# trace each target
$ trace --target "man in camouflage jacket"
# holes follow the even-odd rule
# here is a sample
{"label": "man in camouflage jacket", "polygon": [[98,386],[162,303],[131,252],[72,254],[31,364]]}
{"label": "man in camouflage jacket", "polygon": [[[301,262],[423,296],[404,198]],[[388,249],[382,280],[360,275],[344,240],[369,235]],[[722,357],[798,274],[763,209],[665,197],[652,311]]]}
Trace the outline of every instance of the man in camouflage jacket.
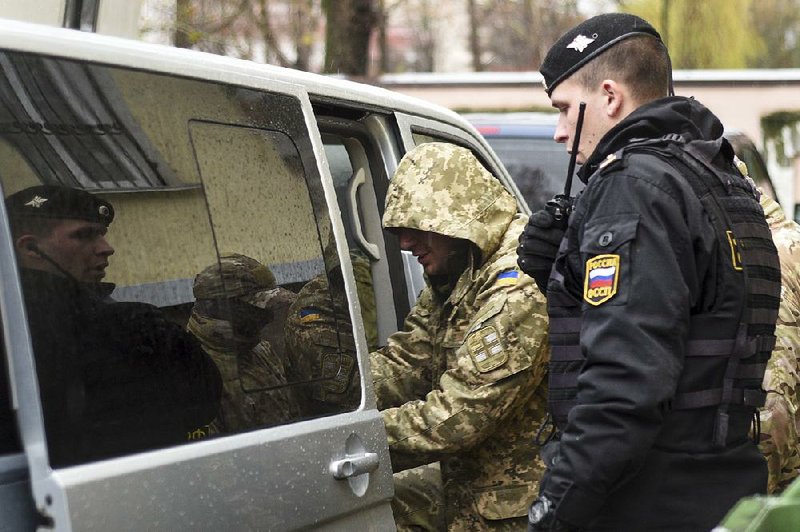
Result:
{"label": "man in camouflage jacket", "polygon": [[[289,309],[284,327],[286,347],[299,372],[310,384],[305,391],[304,414],[312,416],[350,411],[358,407],[361,399],[361,392],[355,343],[342,274],[333,240],[325,249],[327,271],[314,277],[304,285]],[[362,318],[369,348],[373,351],[377,346],[376,306],[369,259],[359,250],[350,250],[350,258],[356,283]]]}
{"label": "man in camouflage jacket", "polygon": [[[515,198],[465,149],[444,142],[419,145],[401,160],[387,194],[384,227],[398,236],[401,248],[411,252],[425,268],[426,286],[405,322],[404,329],[390,336],[387,345],[369,355],[374,387],[386,427],[392,463],[395,474],[396,495],[393,507],[399,530],[411,525],[433,528],[431,513],[442,507],[449,530],[524,529],[528,502],[535,498],[542,469],[534,439],[545,410],[546,395],[544,378],[548,349],[546,338],[547,322],[545,301],[532,279],[517,270],[515,249],[526,218],[518,213]],[[407,470],[439,461],[444,498],[418,508],[420,499],[404,483],[429,477],[434,468]]]}
{"label": "man in camouflage jacket", "polygon": [[766,403],[760,412],[762,434],[760,448],[767,458],[769,471],[768,492],[773,493],[783,490],[800,473],[800,440],[798,436],[798,424],[800,420],[798,393],[798,382],[800,378],[798,363],[800,344],[800,227],[793,221],[787,220],[779,205],[766,195],[762,195],[760,200],[766,216],[780,257],[782,284],[781,301],[775,333],[777,340],[768,364],[762,387],[767,393]]}
{"label": "man in camouflage jacket", "polygon": [[234,433],[290,422],[299,418],[301,414],[295,390],[287,385],[294,370],[285,355],[274,350],[269,341],[260,338],[260,332],[270,319],[270,303],[283,295],[284,290],[276,287],[275,277],[269,269],[254,259],[240,254],[227,254],[198,274],[194,280],[193,290],[196,300],[187,328],[200,342],[203,348],[217,365],[223,380],[223,390],[219,413],[210,426],[210,433]]}

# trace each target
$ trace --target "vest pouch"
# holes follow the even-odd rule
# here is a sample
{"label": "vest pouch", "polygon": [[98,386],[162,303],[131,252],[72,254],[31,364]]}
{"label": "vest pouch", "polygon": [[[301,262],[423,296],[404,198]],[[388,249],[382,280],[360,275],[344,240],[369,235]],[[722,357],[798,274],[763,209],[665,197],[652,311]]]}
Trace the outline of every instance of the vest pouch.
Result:
{"label": "vest pouch", "polygon": [[526,516],[531,502],[536,498],[537,494],[534,484],[516,484],[491,488],[473,489],[472,491],[477,511],[484,519],[492,521]]}
{"label": "vest pouch", "polygon": [[594,255],[615,253],[623,245],[633,240],[636,236],[639,220],[639,214],[622,214],[595,218],[584,229],[580,250],[582,254]]}

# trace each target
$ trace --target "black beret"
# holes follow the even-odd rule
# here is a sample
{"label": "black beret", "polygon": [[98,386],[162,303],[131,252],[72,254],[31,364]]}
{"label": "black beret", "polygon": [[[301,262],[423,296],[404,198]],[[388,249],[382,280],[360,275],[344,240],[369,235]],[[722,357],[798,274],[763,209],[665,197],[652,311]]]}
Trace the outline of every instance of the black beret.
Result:
{"label": "black beret", "polygon": [[659,33],[644,19],[630,14],[615,13],[595,16],[581,23],[563,35],[549,50],[540,68],[546,91],[549,96],[558,84],[600,54],[628,37],[645,34],[653,36],[661,40]]}
{"label": "black beret", "polygon": [[35,217],[53,219],[75,219],[98,223],[108,226],[114,218],[114,209],[110,203],[83,190],[62,186],[44,185],[26,188],[7,197],[5,201],[7,210],[11,217]]}

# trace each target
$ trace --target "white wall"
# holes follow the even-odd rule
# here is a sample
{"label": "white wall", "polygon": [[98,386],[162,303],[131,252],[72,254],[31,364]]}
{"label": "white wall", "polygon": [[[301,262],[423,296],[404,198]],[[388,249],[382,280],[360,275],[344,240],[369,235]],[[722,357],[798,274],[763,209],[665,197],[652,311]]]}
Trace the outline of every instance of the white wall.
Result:
{"label": "white wall", "polygon": [[[97,33],[137,39],[142,0],[100,0],[97,21]],[[55,26],[63,26],[66,0],[0,0],[0,17],[10,19]]]}

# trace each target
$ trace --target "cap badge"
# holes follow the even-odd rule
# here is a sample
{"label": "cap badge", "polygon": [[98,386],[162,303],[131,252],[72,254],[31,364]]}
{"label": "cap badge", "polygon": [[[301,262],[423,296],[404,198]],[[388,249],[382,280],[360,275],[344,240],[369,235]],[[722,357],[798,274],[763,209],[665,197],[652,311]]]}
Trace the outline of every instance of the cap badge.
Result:
{"label": "cap badge", "polygon": [[98,209],[99,214],[104,217],[105,217],[109,216],[110,212],[108,207],[105,205],[101,205]]}
{"label": "cap badge", "polygon": [[24,204],[25,206],[29,206],[35,208],[40,208],[44,203],[48,201],[48,199],[35,195],[30,201]]}
{"label": "cap badge", "polygon": [[581,53],[592,43],[597,39],[595,38],[590,38],[581,34],[576,36],[571,43],[567,45],[567,49],[573,49],[580,53]]}

